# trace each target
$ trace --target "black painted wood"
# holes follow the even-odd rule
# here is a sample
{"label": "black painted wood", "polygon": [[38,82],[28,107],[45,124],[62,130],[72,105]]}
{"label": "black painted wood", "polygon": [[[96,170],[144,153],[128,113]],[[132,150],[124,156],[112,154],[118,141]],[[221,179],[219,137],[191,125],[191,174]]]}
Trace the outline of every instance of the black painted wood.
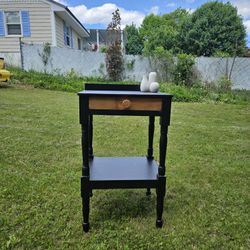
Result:
{"label": "black painted wood", "polygon": [[162,216],[164,203],[164,198],[166,190],[165,164],[166,160],[167,144],[167,140],[168,126],[170,122],[170,113],[171,103],[169,103],[168,99],[163,99],[163,110],[166,112],[163,112],[161,117],[160,118],[160,140],[159,149],[160,153],[159,158],[160,158],[158,172],[158,183],[156,191],[157,195],[157,204],[156,208],[157,210],[157,214],[156,227],[161,228],[163,224]]}
{"label": "black painted wood", "polygon": [[128,116],[161,116],[162,112],[163,111],[146,111],[128,110],[123,110],[123,112],[122,112],[119,110],[89,110],[89,113],[95,115],[111,115]]}
{"label": "black painted wood", "polygon": [[131,85],[133,84],[105,84],[89,83],[85,83],[85,90],[101,90],[124,91],[140,91],[140,85],[135,84]]}
{"label": "black painted wood", "polygon": [[89,231],[89,212],[90,192],[91,192],[89,182],[89,124],[88,103],[88,98],[83,98],[85,99],[80,99],[80,110],[82,126],[82,147],[83,165],[82,170],[81,185],[82,207],[83,218],[83,222],[82,226],[84,231],[87,232]]}
{"label": "black painted wood", "polygon": [[117,90],[86,90],[84,91],[78,92],[79,97],[80,96],[82,95],[93,96],[121,96],[140,97],[147,97],[151,98],[168,97],[172,97],[172,95],[170,94],[163,93],[159,92],[155,93],[147,92],[135,91],[131,91],[123,90],[125,91]]}
{"label": "black painted wood", "polygon": [[85,124],[81,126],[82,128],[82,138],[81,142],[82,146],[82,155],[83,159],[82,172],[82,176],[90,177],[89,176],[89,163],[88,156],[89,158],[88,152],[89,151],[85,149],[88,149],[89,144],[88,140],[89,136],[88,131],[89,131],[88,126],[88,124]]}
{"label": "black painted wood", "polygon": [[[93,189],[128,188],[146,188],[148,196],[150,193],[150,188],[156,188],[157,200],[156,209],[157,213],[156,226],[161,228],[163,223],[162,217],[164,198],[166,190],[166,185],[165,166],[167,146],[167,133],[170,122],[171,104],[172,95],[163,93],[145,93],[139,91],[139,85],[125,85],[103,84],[86,84],[85,87],[86,90],[78,93],[79,97],[80,122],[82,126],[82,150],[83,164],[81,182],[81,188],[83,220],[83,229],[86,233],[89,229],[89,204]],[[148,148],[147,157],[93,157],[93,148],[92,144],[93,138],[93,115],[128,115],[149,116],[148,141]],[[138,98],[144,97],[151,98],[160,98],[162,101],[162,111],[149,111],[145,110],[141,111],[121,110],[89,110],[89,96],[104,96],[107,98],[113,98],[118,96],[125,97],[130,97],[135,96]],[[159,167],[153,159],[153,148],[154,126],[155,116],[160,116],[160,158]]]}
{"label": "black painted wood", "polygon": [[89,115],[89,158],[93,158],[94,154],[93,156],[93,115]]}
{"label": "black painted wood", "polygon": [[90,186],[89,177],[85,176],[82,176],[81,179],[81,189],[82,203],[82,207],[83,221],[82,225],[84,232],[88,232],[89,230],[89,209],[90,197],[91,191]]}
{"label": "black painted wood", "polygon": [[163,212],[164,198],[166,190],[166,177],[164,176],[158,176],[158,183],[156,191],[157,195],[157,203],[156,207],[157,215],[156,223],[156,227],[161,228],[163,224],[162,216]]}
{"label": "black painted wood", "polygon": [[157,180],[158,166],[154,160],[148,160],[147,157],[94,157],[94,159],[90,161],[90,181],[121,181],[134,180],[138,181],[143,180]]}
{"label": "black painted wood", "polygon": [[[148,145],[147,158],[152,160],[153,158],[154,160],[153,151],[153,143],[154,133],[154,129],[155,117],[153,116],[149,116],[149,120],[148,135]],[[147,188],[146,194],[147,196],[151,195],[151,191],[150,188]]]}
{"label": "black painted wood", "polygon": [[128,180],[124,181],[116,180],[108,180],[104,181],[90,181],[90,188],[93,189],[129,189],[148,188],[154,188],[156,189],[158,184],[158,180],[139,180],[141,181],[135,180]]}
{"label": "black painted wood", "polygon": [[148,159],[152,159],[154,158],[153,155],[153,143],[154,133],[154,129],[155,117],[153,116],[149,116],[149,120],[148,135],[148,150],[147,155]]}

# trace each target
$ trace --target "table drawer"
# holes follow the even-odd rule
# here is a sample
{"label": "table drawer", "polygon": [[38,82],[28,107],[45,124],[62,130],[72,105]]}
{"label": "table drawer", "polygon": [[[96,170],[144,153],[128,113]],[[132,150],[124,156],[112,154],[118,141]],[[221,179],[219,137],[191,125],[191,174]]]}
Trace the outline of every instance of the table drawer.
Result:
{"label": "table drawer", "polygon": [[93,97],[89,97],[89,109],[92,110],[122,110],[153,111],[161,111],[162,107],[162,99],[160,98],[135,97],[116,96],[112,97],[102,97],[97,96]]}

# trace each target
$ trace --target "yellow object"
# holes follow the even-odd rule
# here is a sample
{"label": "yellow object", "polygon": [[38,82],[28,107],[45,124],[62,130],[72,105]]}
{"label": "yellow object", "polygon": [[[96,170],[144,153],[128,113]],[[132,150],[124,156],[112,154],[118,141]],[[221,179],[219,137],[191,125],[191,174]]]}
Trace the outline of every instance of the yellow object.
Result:
{"label": "yellow object", "polygon": [[4,58],[0,58],[0,69],[4,69],[5,65],[4,60]]}
{"label": "yellow object", "polygon": [[0,58],[0,82],[2,81],[6,81],[10,80],[10,73],[9,71],[4,69],[5,67],[4,58]]}

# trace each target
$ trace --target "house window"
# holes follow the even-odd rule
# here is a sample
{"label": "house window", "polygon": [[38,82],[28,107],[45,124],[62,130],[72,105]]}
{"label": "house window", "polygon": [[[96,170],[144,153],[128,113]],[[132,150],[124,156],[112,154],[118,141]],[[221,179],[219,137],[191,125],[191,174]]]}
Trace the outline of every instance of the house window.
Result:
{"label": "house window", "polygon": [[67,25],[66,28],[66,45],[68,46],[72,45],[70,43],[70,29]]}
{"label": "house window", "polygon": [[7,11],[9,12],[5,12],[5,19],[6,25],[7,35],[20,35],[22,34],[21,23],[20,12],[18,11]]}
{"label": "house window", "polygon": [[82,48],[81,44],[81,40],[82,39],[78,38],[78,50],[81,50],[81,46]]}

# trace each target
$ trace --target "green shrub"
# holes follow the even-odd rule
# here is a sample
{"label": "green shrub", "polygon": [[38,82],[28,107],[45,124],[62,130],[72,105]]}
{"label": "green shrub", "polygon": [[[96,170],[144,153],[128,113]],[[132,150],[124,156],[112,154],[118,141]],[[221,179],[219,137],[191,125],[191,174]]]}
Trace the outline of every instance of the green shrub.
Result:
{"label": "green shrub", "polygon": [[193,76],[194,76],[193,71],[193,67],[195,63],[195,60],[193,56],[192,55],[184,54],[178,54],[177,57],[177,63],[174,72],[174,80],[176,84],[181,85],[192,86],[194,81]]}
{"label": "green shrub", "polygon": [[231,90],[232,82],[228,78],[224,76],[225,77],[221,77],[217,82],[217,86],[219,90],[225,91],[229,91]]}
{"label": "green shrub", "polygon": [[[74,71],[70,71],[66,76],[60,75],[53,75],[45,73],[41,73],[33,71],[24,71],[20,69],[14,68],[9,68],[12,74],[11,80],[9,83],[14,85],[31,85],[37,88],[42,88],[46,89],[73,92],[77,92],[83,90],[85,82],[93,83],[130,84],[136,84],[135,82],[127,81],[122,81],[118,82],[108,81],[102,78],[84,77],[78,76]],[[236,90],[228,91],[218,90],[218,88],[210,88],[199,85],[194,85],[190,87],[168,83],[160,83],[160,92],[170,93],[174,95],[173,100],[179,102],[220,102],[237,104],[241,104],[250,103],[250,91],[242,90]]]}
{"label": "green shrub", "polygon": [[150,52],[145,52],[145,55],[148,56],[150,63],[151,68],[155,71],[157,72],[159,81],[167,81],[171,82],[173,79],[173,74],[175,66],[174,63],[174,59],[172,51],[166,50],[161,46],[157,47],[152,51]]}
{"label": "green shrub", "polygon": [[102,53],[106,53],[107,51],[107,47],[105,46],[101,46],[100,49],[101,54]]}
{"label": "green shrub", "polygon": [[133,60],[130,60],[126,62],[126,66],[127,70],[132,71],[134,69],[135,59],[131,59]]}
{"label": "green shrub", "polygon": [[160,84],[160,90],[161,92],[170,93],[174,95],[173,100],[177,102],[219,102],[235,104],[243,104],[250,103],[250,91],[244,90],[222,91],[214,88],[212,89],[199,85],[188,87],[183,85],[179,85],[168,83],[164,83]]}
{"label": "green shrub", "polygon": [[230,57],[230,53],[223,51],[218,51],[220,50],[216,51],[213,55],[213,57],[224,58]]}

